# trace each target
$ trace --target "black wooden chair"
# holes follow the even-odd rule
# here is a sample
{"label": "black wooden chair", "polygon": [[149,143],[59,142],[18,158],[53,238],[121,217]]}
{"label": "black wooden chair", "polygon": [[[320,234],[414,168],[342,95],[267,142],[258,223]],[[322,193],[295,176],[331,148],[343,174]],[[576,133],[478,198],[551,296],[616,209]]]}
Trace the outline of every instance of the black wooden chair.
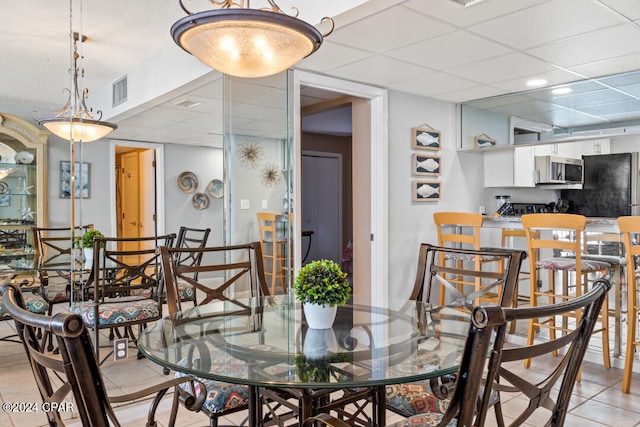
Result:
{"label": "black wooden chair", "polygon": [[[137,337],[132,328],[137,324],[139,331],[148,323],[161,318],[164,297],[163,284],[160,275],[159,254],[156,249],[163,245],[172,245],[176,234],[165,235],[136,238],[119,238],[99,236],[94,239],[94,252],[93,269],[86,289],[82,292],[83,300],[76,303],[71,307],[72,312],[79,314],[89,329],[93,330],[94,348],[96,353],[100,358],[100,329],[110,329],[119,338],[128,337],[137,345]],[[100,362],[106,361],[107,355]],[[119,332],[124,328],[124,333]]]}
{"label": "black wooden chair", "polygon": [[[418,265],[414,287],[409,299],[426,302],[436,306],[443,300],[447,306],[467,311],[475,305],[480,304],[480,295],[489,292],[497,296],[497,300],[501,306],[511,306],[516,292],[517,281],[522,260],[526,257],[526,253],[518,250],[495,248],[477,250],[452,248],[421,244],[419,250]],[[387,409],[406,417],[430,410],[444,412],[448,404],[438,392],[441,386],[434,380],[386,386]],[[478,269],[475,261],[482,258],[499,262],[502,267],[496,271]],[[455,378],[451,376],[443,379],[449,388],[453,386]],[[468,287],[460,287],[459,283],[468,283]],[[480,285],[482,290],[478,293],[476,284]],[[447,261],[452,259],[456,260],[455,264]]]}
{"label": "black wooden chair", "polygon": [[[232,297],[229,291],[254,296],[269,295],[269,290],[265,281],[260,242],[227,246],[190,248],[161,246],[158,251],[161,256],[163,279],[166,295],[166,301],[169,315],[183,310],[183,300],[179,283],[184,283],[194,288],[203,297],[198,300],[198,306],[217,301],[237,302],[238,310],[247,309],[246,305]],[[248,409],[249,389],[245,386],[204,379],[198,379],[205,385],[207,398],[200,409],[210,417],[210,427],[218,427],[218,418],[223,415]],[[200,259],[198,263],[192,264],[180,262],[186,258]],[[218,357],[229,357],[221,350]],[[181,351],[178,345],[175,351]],[[177,373],[178,378],[184,374]],[[204,339],[206,332],[202,330]]]}
{"label": "black wooden chair", "polygon": [[[182,225],[179,230],[175,244],[175,248],[202,248],[206,246],[211,230],[210,228],[202,229],[190,228]],[[197,306],[197,295],[196,290],[193,286],[182,280],[178,280],[178,288],[183,301],[193,301]],[[186,265],[195,266],[199,265],[202,259],[202,252],[181,252],[180,258],[177,262],[181,265]],[[192,276],[197,281],[197,272],[194,272]]]}
{"label": "black wooden chair", "polygon": [[[469,333],[462,356],[455,387],[451,394],[450,403],[445,413],[428,413],[418,414],[393,425],[393,427],[446,426],[484,426],[489,409],[493,404],[500,427],[505,425],[499,398],[496,403],[493,393],[522,393],[530,402],[509,426],[520,426],[535,413],[536,417],[535,424],[550,427],[560,427],[564,425],[571,396],[593,330],[597,322],[601,308],[612,283],[605,278],[599,278],[594,284],[591,290],[578,298],[552,305],[514,308],[503,308],[495,305],[475,307],[472,313]],[[575,329],[555,339],[525,346],[505,345],[509,322],[564,314],[576,310],[581,313]],[[513,362],[557,352],[563,352],[562,356],[554,358],[557,366],[541,381],[539,374],[532,381],[522,375],[521,365]],[[303,426],[322,425],[344,427],[349,425],[325,413],[306,419]],[[544,413],[536,410],[544,407]]]}
{"label": "black wooden chair", "polygon": [[[0,289],[6,309],[13,318],[27,355],[43,402],[50,408],[65,408],[67,404],[73,404],[73,411],[79,418],[84,427],[96,427],[120,426],[112,404],[128,402],[155,394],[149,410],[146,426],[156,426],[155,415],[159,403],[169,390],[173,389],[173,401],[169,425],[174,425],[180,400],[191,410],[197,410],[204,399],[204,394],[191,395],[177,386],[181,384],[189,384],[188,389],[196,389],[193,378],[187,377],[170,380],[129,394],[118,396],[111,396],[107,394],[101,374],[88,332],[82,320],[78,315],[67,313],[59,313],[53,316],[37,315],[25,310],[25,302],[16,285],[11,283],[5,283]],[[59,354],[47,353],[36,337],[36,328],[42,328],[53,335],[57,341]],[[58,410],[45,411],[50,426],[65,426]]]}

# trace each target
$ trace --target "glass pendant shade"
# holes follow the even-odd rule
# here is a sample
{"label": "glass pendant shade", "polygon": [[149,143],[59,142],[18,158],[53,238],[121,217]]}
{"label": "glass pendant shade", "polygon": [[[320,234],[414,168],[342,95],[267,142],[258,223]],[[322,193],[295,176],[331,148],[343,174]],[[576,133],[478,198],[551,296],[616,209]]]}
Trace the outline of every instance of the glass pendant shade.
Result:
{"label": "glass pendant shade", "polygon": [[91,142],[103,138],[117,128],[117,125],[108,122],[86,119],[79,119],[75,118],[71,119],[63,117],[40,120],[39,124],[47,129],[55,135],[66,140],[71,140],[79,142]]}
{"label": "glass pendant shade", "polygon": [[324,37],[315,27],[297,18],[272,11],[234,8],[207,11],[193,14],[179,20],[171,28],[172,37],[177,44],[210,67],[228,75],[250,78],[269,76],[285,70],[293,66],[302,59],[316,51],[322,43]]}

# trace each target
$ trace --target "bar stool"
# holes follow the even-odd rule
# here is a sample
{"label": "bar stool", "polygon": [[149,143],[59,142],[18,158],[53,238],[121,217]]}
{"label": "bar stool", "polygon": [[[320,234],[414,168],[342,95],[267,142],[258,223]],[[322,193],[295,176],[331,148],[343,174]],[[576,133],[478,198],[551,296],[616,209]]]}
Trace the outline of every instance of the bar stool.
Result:
{"label": "bar stool", "polygon": [[[271,283],[271,294],[275,296],[278,279],[280,281],[283,292],[287,293],[285,280],[287,269],[287,246],[288,242],[285,236],[278,232],[277,225],[280,215],[269,212],[257,212],[257,218],[259,226],[260,241],[265,269],[265,275]],[[266,266],[270,266],[269,270]]]}
{"label": "bar stool", "polygon": [[[582,255],[582,259],[603,261],[610,264],[614,298],[614,304],[613,309],[609,308],[609,316],[614,318],[614,348],[613,353],[617,358],[621,353],[621,343],[622,295],[626,282],[625,274],[626,266],[626,259],[620,250],[622,241],[620,233],[615,233],[590,231],[585,233],[584,239],[584,247]],[[585,282],[590,280],[585,274]],[[608,246],[613,249],[607,249]]]}
{"label": "bar stool", "polygon": [[638,324],[640,312],[640,307],[637,284],[638,274],[636,267],[636,257],[640,256],[640,216],[627,216],[618,218],[618,224],[623,239],[626,256],[627,274],[627,334],[625,360],[622,387],[622,393],[629,393],[630,389],[636,347],[640,345],[640,338],[638,338]]}
{"label": "bar stool", "polygon": [[[433,216],[436,225],[438,238],[438,246],[445,247],[456,247],[466,249],[480,250],[480,229],[483,223],[483,216],[477,213],[457,212],[436,212]],[[467,299],[474,299],[476,305],[482,301],[500,304],[498,296],[502,293],[500,282],[493,282],[486,287],[477,276],[473,282],[467,281],[460,277],[447,279],[449,284],[441,284],[448,287],[453,283],[457,288],[458,296],[467,295]],[[483,256],[455,256],[448,254],[445,259],[456,262],[457,268],[461,270],[463,262],[474,262],[476,270],[480,270],[485,263],[497,263],[497,270],[501,268],[498,261],[502,261],[499,257]],[[440,292],[440,305],[446,305],[445,292]],[[474,293],[464,292],[464,286],[475,286]]]}
{"label": "bar stool", "polygon": [[[607,273],[611,265],[602,261],[582,259],[582,237],[586,224],[586,217],[574,214],[552,213],[539,213],[522,215],[522,223],[527,236],[530,265],[530,303],[532,307],[544,304],[545,299],[547,304],[570,300],[581,295],[586,287],[583,283],[583,274],[592,273]],[[562,316],[562,325],[557,326],[555,316],[543,320],[534,318],[529,321],[527,344],[532,346],[538,328],[548,328],[551,339],[555,339],[556,331],[570,331],[568,324],[569,320],[579,318],[579,311]],[[599,318],[602,327],[593,331],[602,333],[602,346],[604,366],[610,368],[607,304],[606,298],[603,307],[603,314]],[[538,289],[538,270],[549,270],[548,289]],[[568,272],[575,272],[575,282],[574,293],[570,294],[570,287],[568,283]],[[555,281],[555,272],[562,272],[562,286],[558,290]],[[543,251],[553,251],[551,257],[544,257]],[[526,359],[524,365],[528,368],[532,359]]]}

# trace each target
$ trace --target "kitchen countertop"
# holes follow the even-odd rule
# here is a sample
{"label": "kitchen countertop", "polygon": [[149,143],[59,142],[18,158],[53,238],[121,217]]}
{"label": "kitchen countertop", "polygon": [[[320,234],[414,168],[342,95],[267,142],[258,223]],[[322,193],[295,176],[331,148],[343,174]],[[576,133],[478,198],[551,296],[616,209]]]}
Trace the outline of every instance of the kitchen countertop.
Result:
{"label": "kitchen countertop", "polygon": [[[495,217],[491,215],[483,215],[484,220],[483,227],[498,228],[521,228],[521,216],[505,216]],[[587,229],[602,229],[602,231],[607,231],[618,230],[617,218],[591,217],[587,217]]]}

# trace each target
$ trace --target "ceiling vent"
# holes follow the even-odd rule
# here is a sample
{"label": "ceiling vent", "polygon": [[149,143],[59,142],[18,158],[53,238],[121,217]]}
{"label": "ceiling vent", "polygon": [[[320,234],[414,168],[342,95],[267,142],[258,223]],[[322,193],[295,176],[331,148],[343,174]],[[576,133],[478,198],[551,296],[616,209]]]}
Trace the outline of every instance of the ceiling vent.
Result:
{"label": "ceiling vent", "polygon": [[474,5],[479,3],[484,0],[450,0],[461,5],[464,7],[466,7]]}
{"label": "ceiling vent", "polygon": [[113,83],[112,88],[112,107],[119,105],[127,101],[128,91],[127,80],[127,76],[125,76]]}
{"label": "ceiling vent", "polygon": [[188,100],[181,100],[171,105],[178,107],[185,108],[192,108],[194,107],[203,104],[200,102]]}

